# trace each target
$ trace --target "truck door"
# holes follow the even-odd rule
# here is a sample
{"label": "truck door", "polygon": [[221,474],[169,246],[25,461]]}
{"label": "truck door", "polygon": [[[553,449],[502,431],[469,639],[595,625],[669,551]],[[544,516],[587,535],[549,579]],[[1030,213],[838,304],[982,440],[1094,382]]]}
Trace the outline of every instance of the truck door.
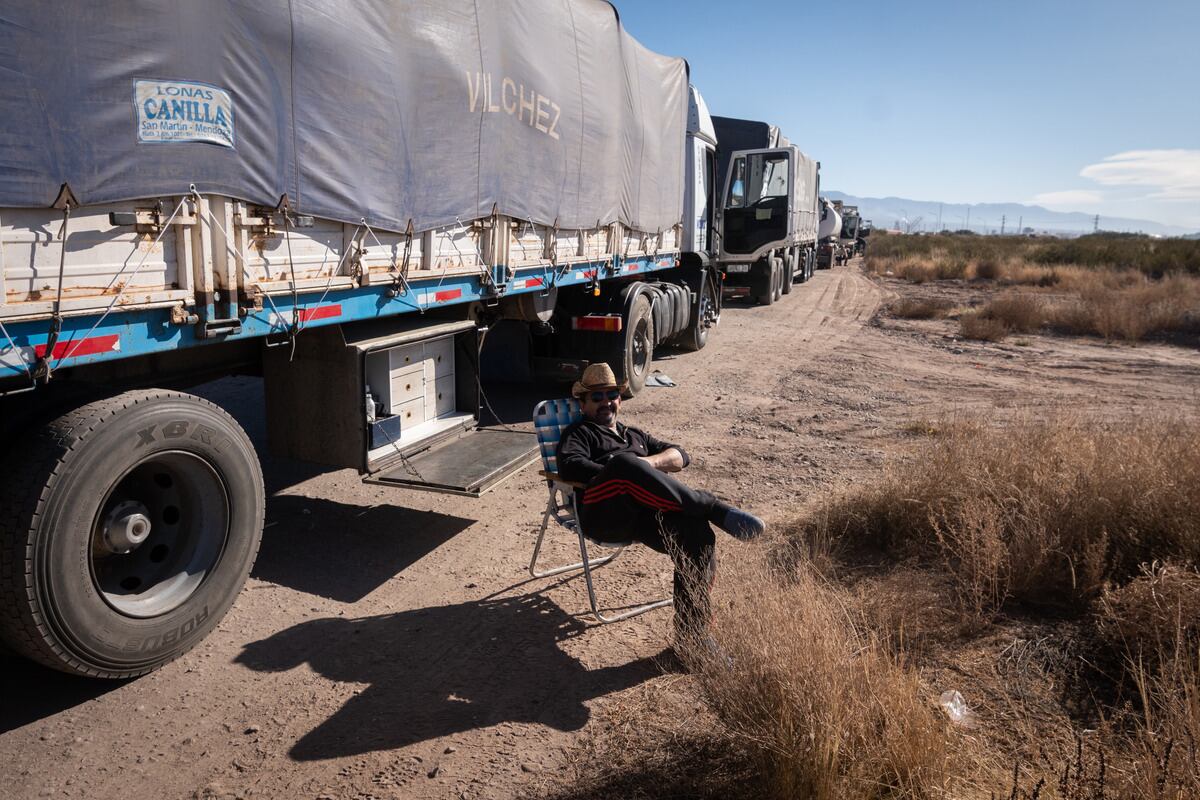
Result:
{"label": "truck door", "polygon": [[732,155],[725,184],[727,188],[722,211],[723,234],[721,246],[722,255],[752,256],[760,250],[784,244],[790,235],[789,214],[792,196],[793,170],[793,155],[789,149],[736,152]]}

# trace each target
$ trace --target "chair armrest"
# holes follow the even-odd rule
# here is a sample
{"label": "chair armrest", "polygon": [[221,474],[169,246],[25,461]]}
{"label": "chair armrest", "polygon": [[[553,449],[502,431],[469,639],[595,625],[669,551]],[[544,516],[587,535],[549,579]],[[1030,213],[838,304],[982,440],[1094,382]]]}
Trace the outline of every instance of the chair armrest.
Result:
{"label": "chair armrest", "polygon": [[586,484],[581,482],[570,481],[560,478],[557,473],[544,470],[539,470],[539,474],[551,481],[563,484],[574,488],[581,489],[586,488]]}

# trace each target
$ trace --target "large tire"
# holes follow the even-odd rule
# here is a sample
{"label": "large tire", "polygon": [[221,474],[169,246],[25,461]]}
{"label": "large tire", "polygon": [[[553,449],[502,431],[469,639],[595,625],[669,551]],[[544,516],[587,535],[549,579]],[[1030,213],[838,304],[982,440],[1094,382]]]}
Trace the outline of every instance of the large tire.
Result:
{"label": "large tire", "polygon": [[774,300],[777,301],[781,299],[783,292],[783,288],[784,268],[782,259],[778,257],[771,257],[772,273],[772,277],[774,289]]}
{"label": "large tire", "polygon": [[252,444],[237,422],[219,407],[192,395],[162,390],[137,390],[84,405],[37,429],[13,446],[0,470],[0,637],[19,654],[71,674],[124,679],[154,670],[195,646],[218,624],[242,588],[259,548],[265,503],[261,471]]}
{"label": "large tire", "polygon": [[798,250],[794,248],[789,249],[784,257],[784,267],[781,285],[781,293],[784,295],[791,294],[792,286],[795,277]]}
{"label": "large tire", "polygon": [[623,366],[623,377],[629,386],[629,393],[633,396],[643,389],[652,364],[655,339],[653,318],[649,299],[643,295],[635,300],[625,323],[625,332],[623,350],[618,360]]}
{"label": "large tire", "polygon": [[751,265],[750,281],[752,288],[751,299],[755,304],[768,306],[774,303],[776,294],[776,279],[774,265],[771,258],[763,258]]}
{"label": "large tire", "polygon": [[709,277],[706,275],[701,278],[701,288],[694,314],[688,326],[680,335],[676,343],[683,349],[689,351],[700,351],[706,344],[710,328],[719,316],[719,312],[714,302],[714,294]]}

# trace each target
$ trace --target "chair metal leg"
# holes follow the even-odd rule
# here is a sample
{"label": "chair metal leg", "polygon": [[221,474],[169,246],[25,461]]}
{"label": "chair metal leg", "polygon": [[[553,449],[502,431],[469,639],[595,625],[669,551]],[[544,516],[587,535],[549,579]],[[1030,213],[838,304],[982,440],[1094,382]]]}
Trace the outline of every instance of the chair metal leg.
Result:
{"label": "chair metal leg", "polygon": [[614,622],[630,618],[658,608],[673,605],[673,599],[669,598],[646,603],[608,617],[600,611],[593,584],[591,573],[591,566],[601,562],[589,562],[586,540],[581,531],[577,529],[582,561],[580,565],[583,569],[592,612],[598,622],[602,624]]}
{"label": "chair metal leg", "polygon": [[[539,578],[552,576],[587,568],[604,565],[616,558],[622,552],[623,547],[617,548],[615,552],[596,560],[588,561],[586,552],[582,553],[584,561],[540,571],[537,568],[537,562],[552,513],[551,508],[548,504],[531,559],[528,570],[532,577]],[[587,578],[590,591],[591,584],[590,573]],[[595,606],[594,595],[593,597],[593,609]]]}

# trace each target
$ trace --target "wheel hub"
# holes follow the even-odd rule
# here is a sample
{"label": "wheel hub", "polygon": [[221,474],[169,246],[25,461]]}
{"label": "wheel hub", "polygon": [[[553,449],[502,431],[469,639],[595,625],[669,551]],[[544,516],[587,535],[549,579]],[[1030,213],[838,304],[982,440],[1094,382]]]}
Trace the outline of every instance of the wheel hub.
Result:
{"label": "wheel hub", "polygon": [[111,511],[104,522],[103,533],[103,542],[107,549],[113,554],[125,554],[131,552],[147,540],[151,532],[151,523],[147,507],[139,502],[130,500],[119,503]]}

